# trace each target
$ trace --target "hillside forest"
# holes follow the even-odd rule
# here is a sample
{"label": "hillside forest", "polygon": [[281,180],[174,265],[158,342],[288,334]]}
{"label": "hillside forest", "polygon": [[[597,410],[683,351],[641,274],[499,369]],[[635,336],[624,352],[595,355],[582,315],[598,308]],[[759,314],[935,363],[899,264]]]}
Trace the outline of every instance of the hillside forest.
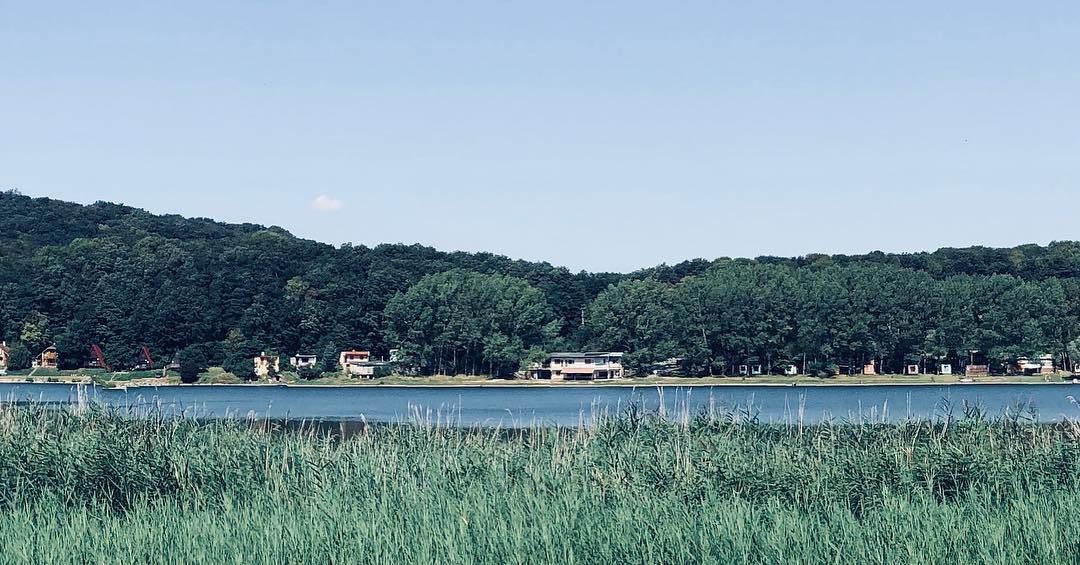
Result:
{"label": "hillside forest", "polygon": [[261,352],[316,354],[334,371],[338,350],[369,349],[377,359],[398,349],[401,371],[417,374],[482,374],[507,377],[551,351],[595,350],[624,351],[626,367],[639,373],[674,365],[684,375],[732,375],[741,364],[761,365],[768,374],[794,363],[822,376],[874,361],[882,372],[900,372],[906,363],[963,362],[977,355],[997,368],[1023,357],[1052,354],[1059,368],[1080,360],[1080,242],[1069,241],[1005,248],[942,249],[924,253],[701,259],[652,267],[625,274],[577,272],[542,262],[529,262],[486,253],[444,252],[420,245],[334,246],[297,238],[281,228],[152,214],[136,208],[101,202],[84,205],[8,192],[0,193],[0,335],[10,346],[12,368],[19,368],[49,344],[58,347],[63,369],[84,366],[91,358],[89,346],[98,343],[115,365],[131,364],[144,344],[161,360],[183,355],[251,379],[251,358]]}

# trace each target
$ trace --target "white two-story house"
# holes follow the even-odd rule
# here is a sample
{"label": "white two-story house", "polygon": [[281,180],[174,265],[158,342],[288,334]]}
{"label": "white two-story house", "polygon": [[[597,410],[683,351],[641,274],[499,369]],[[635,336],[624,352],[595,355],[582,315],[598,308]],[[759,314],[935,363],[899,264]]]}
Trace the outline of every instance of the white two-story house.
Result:
{"label": "white two-story house", "polygon": [[623,352],[560,352],[553,353],[543,362],[535,364],[531,367],[528,373],[530,378],[558,381],[563,380],[587,380],[623,378],[625,375],[622,363]]}

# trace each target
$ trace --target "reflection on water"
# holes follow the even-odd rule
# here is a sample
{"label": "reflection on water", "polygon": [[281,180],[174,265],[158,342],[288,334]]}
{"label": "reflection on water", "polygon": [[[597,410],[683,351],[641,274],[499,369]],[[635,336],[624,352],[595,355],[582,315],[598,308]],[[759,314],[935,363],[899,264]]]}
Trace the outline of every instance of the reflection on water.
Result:
{"label": "reflection on water", "polygon": [[[86,401],[138,414],[158,413],[198,418],[247,418],[285,420],[320,420],[330,422],[424,422],[429,424],[522,427],[536,425],[588,425],[601,416],[623,414],[628,410],[643,410],[678,419],[706,412],[721,417],[779,423],[835,421],[894,421],[914,418],[959,417],[976,409],[989,416],[1007,415],[1044,421],[1080,418],[1080,412],[1073,397],[1080,388],[1070,384],[1028,385],[801,386],[607,387],[389,387],[179,386],[118,390],[92,387],[83,389]],[[71,384],[0,384],[0,397],[9,402],[78,404],[80,389]]]}

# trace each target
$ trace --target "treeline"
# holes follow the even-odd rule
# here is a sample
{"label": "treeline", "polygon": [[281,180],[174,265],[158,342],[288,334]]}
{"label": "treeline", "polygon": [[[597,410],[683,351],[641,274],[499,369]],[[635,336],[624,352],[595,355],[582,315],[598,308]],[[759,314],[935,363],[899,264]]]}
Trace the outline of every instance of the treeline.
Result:
{"label": "treeline", "polygon": [[627,364],[640,367],[668,357],[685,358],[685,368],[696,374],[733,374],[739,365],[763,365],[765,372],[776,372],[791,364],[818,374],[833,374],[845,365],[856,371],[873,361],[885,372],[901,373],[905,364],[965,363],[974,352],[987,363],[1002,366],[1018,358],[1052,353],[1065,365],[1076,356],[1080,290],[1077,279],[1026,281],[1010,275],[973,276],[964,274],[937,280],[925,272],[870,263],[803,269],[744,261],[722,261],[702,273],[671,285],[652,280],[627,280],[602,292],[589,307],[590,341],[597,346],[628,351]]}
{"label": "treeline", "polygon": [[133,362],[139,346],[147,344],[160,360],[186,349],[242,375],[250,371],[252,357],[259,352],[313,353],[332,364],[341,349],[362,348],[382,357],[399,348],[407,367],[417,372],[509,374],[549,350],[590,348],[627,351],[626,363],[637,370],[676,357],[689,374],[729,374],[742,364],[759,364],[771,371],[793,362],[815,370],[876,360],[884,370],[895,370],[913,358],[947,359],[977,351],[997,361],[1050,352],[1062,363],[1078,357],[1080,246],[1076,241],[1005,249],[945,249],[932,253],[697,261],[655,267],[629,274],[589,273],[482,253],[446,253],[418,245],[332,246],[296,238],[279,228],[159,215],[104,202],[88,206],[0,192],[0,336],[29,353],[55,343],[66,368],[89,362],[89,343],[99,343],[115,366]]}

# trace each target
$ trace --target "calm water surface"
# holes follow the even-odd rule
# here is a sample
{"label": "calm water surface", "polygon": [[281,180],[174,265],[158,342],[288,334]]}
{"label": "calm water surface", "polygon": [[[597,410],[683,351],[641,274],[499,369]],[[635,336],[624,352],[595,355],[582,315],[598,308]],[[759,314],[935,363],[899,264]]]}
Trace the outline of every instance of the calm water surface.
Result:
{"label": "calm water surface", "polygon": [[[85,388],[87,397],[93,402],[144,412],[155,410],[198,417],[248,417],[383,422],[423,421],[470,425],[526,426],[535,424],[572,425],[591,422],[597,415],[622,413],[630,403],[675,417],[709,410],[743,417],[750,415],[767,422],[824,421],[894,420],[940,417],[949,412],[959,417],[969,405],[980,408],[987,415],[1021,414],[1045,421],[1080,418],[1080,410],[1073,398],[1080,397],[1080,386],[1068,384],[1034,385],[785,386],[637,387],[362,387],[340,388],[265,386],[176,386],[137,388],[128,390]],[[0,398],[7,401],[75,402],[78,394],[75,385],[28,384],[0,384]]]}

